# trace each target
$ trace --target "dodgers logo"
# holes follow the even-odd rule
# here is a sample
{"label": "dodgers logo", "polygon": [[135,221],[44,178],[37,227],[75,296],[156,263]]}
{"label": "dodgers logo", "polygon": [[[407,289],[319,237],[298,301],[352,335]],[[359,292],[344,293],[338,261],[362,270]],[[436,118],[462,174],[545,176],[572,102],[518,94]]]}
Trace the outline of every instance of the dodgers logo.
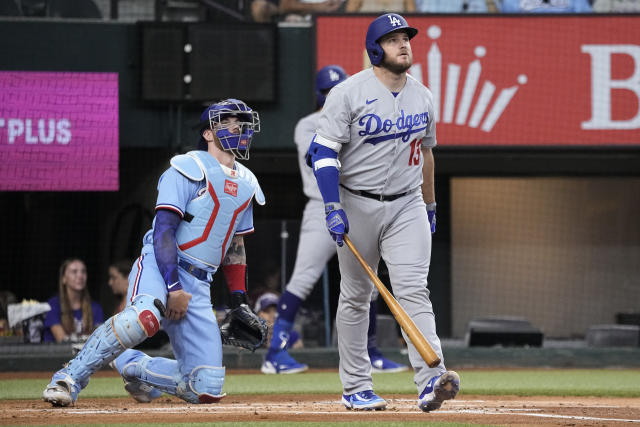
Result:
{"label": "dodgers logo", "polygon": [[373,136],[364,140],[363,143],[368,143],[375,145],[380,142],[386,141],[391,139],[400,138],[404,142],[408,142],[412,134],[420,132],[427,128],[429,121],[429,112],[425,112],[413,114],[405,114],[404,110],[401,110],[400,115],[395,121],[388,119],[383,119],[379,116],[372,113],[363,115],[357,122],[361,129],[357,132],[359,136]]}

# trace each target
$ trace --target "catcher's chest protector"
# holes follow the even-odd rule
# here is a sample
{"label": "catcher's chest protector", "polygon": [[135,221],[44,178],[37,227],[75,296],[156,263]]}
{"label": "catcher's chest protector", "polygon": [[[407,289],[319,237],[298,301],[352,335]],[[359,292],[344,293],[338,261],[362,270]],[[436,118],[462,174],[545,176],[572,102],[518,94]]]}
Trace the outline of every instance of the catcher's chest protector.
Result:
{"label": "catcher's chest protector", "polygon": [[236,162],[236,169],[232,170],[220,164],[213,156],[203,151],[192,151],[186,154],[174,157],[171,161],[173,167],[190,179],[199,178],[198,174],[204,179],[205,185],[198,196],[187,204],[185,217],[178,227],[176,237],[179,251],[206,264],[216,268],[220,265],[234,235],[242,214],[250,205],[252,199],[255,195],[257,202],[264,205],[264,197],[256,178],[250,170]]}

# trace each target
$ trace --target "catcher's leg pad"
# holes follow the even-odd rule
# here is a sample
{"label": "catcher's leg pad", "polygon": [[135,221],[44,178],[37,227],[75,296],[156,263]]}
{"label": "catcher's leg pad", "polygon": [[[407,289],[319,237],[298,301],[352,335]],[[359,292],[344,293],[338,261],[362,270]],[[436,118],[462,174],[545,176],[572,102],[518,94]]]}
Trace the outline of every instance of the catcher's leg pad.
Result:
{"label": "catcher's leg pad", "polygon": [[201,365],[192,370],[188,377],[188,386],[189,390],[188,394],[195,394],[199,403],[216,403],[227,394],[221,393],[225,378],[225,367],[216,367]]}
{"label": "catcher's leg pad", "polygon": [[154,303],[155,297],[148,295],[137,295],[131,305],[121,312],[113,316],[95,330],[78,354],[69,363],[64,369],[58,372],[67,374],[84,388],[88,382],[91,374],[120,355],[125,349],[133,347],[148,337],[156,333],[159,328],[160,311]]}
{"label": "catcher's leg pad", "polygon": [[136,379],[167,393],[178,397],[190,403],[215,403],[225,396],[222,392],[225,375],[225,368],[201,365],[195,368],[187,375],[181,375],[176,360],[157,357],[152,358],[136,350],[127,350],[118,360],[117,367],[127,357],[130,361],[119,369],[123,377],[129,381]]}
{"label": "catcher's leg pad", "polygon": [[117,338],[124,348],[131,348],[157,333],[160,328],[160,320],[162,315],[155,302],[155,297],[145,294],[140,294],[135,297],[130,305],[114,317],[114,329]]}

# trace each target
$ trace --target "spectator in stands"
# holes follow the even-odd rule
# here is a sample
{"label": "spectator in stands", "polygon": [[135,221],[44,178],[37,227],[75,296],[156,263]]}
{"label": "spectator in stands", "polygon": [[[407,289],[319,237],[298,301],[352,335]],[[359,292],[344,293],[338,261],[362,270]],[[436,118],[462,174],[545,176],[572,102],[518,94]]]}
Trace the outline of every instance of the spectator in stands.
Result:
{"label": "spectator in stands", "polygon": [[345,0],[278,0],[253,0],[251,4],[251,11],[252,17],[255,22],[271,22],[279,18],[284,21],[290,22],[309,21],[313,13],[327,13],[336,12],[343,4]]}
{"label": "spectator in stands", "polygon": [[251,13],[253,21],[261,23],[266,23],[274,21],[277,17],[279,13],[279,8],[277,0],[253,0],[251,3]]}
{"label": "spectator in stands", "polygon": [[591,6],[588,0],[502,0],[500,8],[500,11],[504,13],[589,13],[593,11]]}
{"label": "spectator in stands", "polygon": [[312,0],[280,0],[280,5],[279,9],[282,20],[289,22],[310,21],[312,14],[319,13],[328,13],[337,12],[344,4],[345,0],[326,0],[322,1]]}
{"label": "spectator in stands", "polygon": [[594,0],[592,3],[593,7],[593,11],[599,13],[635,13],[640,12],[640,0]]}
{"label": "spectator in stands", "polygon": [[128,282],[128,276],[131,270],[132,262],[128,260],[121,260],[110,264],[108,271],[108,283],[111,288],[114,295],[117,298],[118,302],[114,311],[114,314],[118,313],[126,307],[126,300],[129,283]]}
{"label": "spectator in stands", "polygon": [[[277,306],[279,302],[280,296],[272,292],[265,292],[257,298],[254,308],[254,312],[260,317],[266,321],[269,327],[269,333],[268,338],[262,347],[268,348],[272,337],[273,327],[277,314]],[[298,334],[295,330],[291,330],[287,344],[287,349],[294,348],[303,348],[303,343]]]}
{"label": "spectator in stands", "polygon": [[407,12],[416,12],[416,0],[347,0],[346,7],[346,12],[357,12],[361,13],[368,12],[382,13],[387,12],[394,12],[398,13]]}
{"label": "spectator in stands", "polygon": [[425,13],[482,13],[497,12],[498,10],[493,0],[415,0],[417,11]]}
{"label": "spectator in stands", "polygon": [[16,298],[14,294],[10,291],[0,291],[0,336],[11,335],[12,333],[11,329],[8,322],[8,305],[16,302]]}
{"label": "spectator in stands", "polygon": [[81,341],[85,336],[89,336],[94,329],[104,321],[103,310],[97,302],[91,300],[87,285],[87,273],[85,264],[81,259],[73,257],[66,260],[61,264],[59,272],[58,294],[47,301],[51,307],[51,311],[47,313],[44,324],[44,342]]}

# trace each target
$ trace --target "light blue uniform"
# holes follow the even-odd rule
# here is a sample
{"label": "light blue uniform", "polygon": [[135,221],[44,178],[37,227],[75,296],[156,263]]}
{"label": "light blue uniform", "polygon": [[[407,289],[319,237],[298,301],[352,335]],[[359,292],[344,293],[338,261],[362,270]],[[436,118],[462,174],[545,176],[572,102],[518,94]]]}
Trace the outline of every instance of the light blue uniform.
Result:
{"label": "light blue uniform", "polygon": [[[245,167],[236,161],[234,170],[227,168],[205,151],[193,151],[171,159],[171,166],[159,179],[156,209],[170,209],[183,218],[176,231],[178,259],[207,272],[199,279],[179,265],[178,270],[179,281],[184,291],[192,295],[186,314],[182,319],[173,321],[163,317],[154,301],[158,300],[166,307],[168,293],[167,286],[158,268],[153,247],[153,227],[144,237],[141,255],[134,264],[129,277],[128,304],[125,310],[109,319],[94,332],[78,355],[64,368],[53,375],[51,386],[62,380],[71,386],[71,396],[74,402],[79,392],[87,385],[91,374],[114,359],[116,367],[126,381],[142,383],[159,396],[158,390],[177,396],[191,403],[209,403],[221,399],[225,373],[222,364],[222,345],[219,329],[211,306],[210,283],[213,275],[221,263],[234,235],[246,234],[253,231],[252,203],[254,197],[259,204],[265,204],[264,196],[254,175]],[[160,322],[169,336],[176,359],[154,358],[131,348],[158,331]],[[67,406],[68,400],[56,401],[54,391],[49,401]]]}
{"label": "light blue uniform", "polygon": [[[178,248],[178,258],[209,272],[207,281],[200,280],[178,266],[179,281],[184,291],[192,295],[185,318],[176,321],[163,318],[162,325],[170,339],[176,360],[157,358],[147,360],[144,353],[134,350],[126,350],[116,361],[116,365],[121,372],[130,363],[144,363],[144,370],[138,379],[150,385],[172,394],[177,394],[174,389],[187,382],[197,367],[218,368],[221,388],[224,375],[222,364],[222,344],[217,322],[211,305],[210,280],[220,264],[234,236],[253,232],[252,198],[264,205],[264,196],[254,175],[245,167],[236,161],[236,169],[226,168],[205,151],[194,151],[187,154],[174,157],[171,162],[172,166],[160,177],[156,209],[171,209],[183,218],[176,232]],[[132,301],[138,294],[149,294],[166,303],[167,291],[165,282],[157,267],[153,246],[153,229],[144,236],[142,254],[134,264],[129,279],[128,301]],[[172,377],[174,381],[166,381],[166,377]]]}

